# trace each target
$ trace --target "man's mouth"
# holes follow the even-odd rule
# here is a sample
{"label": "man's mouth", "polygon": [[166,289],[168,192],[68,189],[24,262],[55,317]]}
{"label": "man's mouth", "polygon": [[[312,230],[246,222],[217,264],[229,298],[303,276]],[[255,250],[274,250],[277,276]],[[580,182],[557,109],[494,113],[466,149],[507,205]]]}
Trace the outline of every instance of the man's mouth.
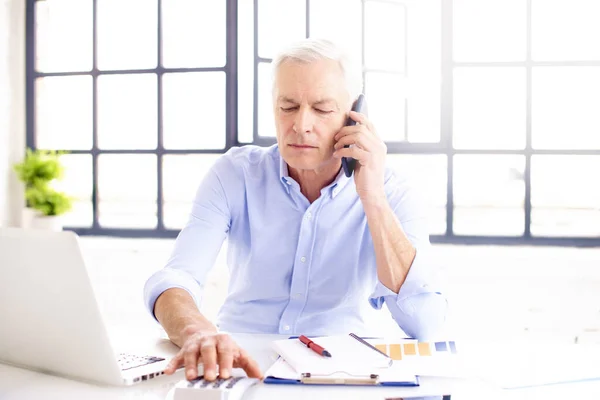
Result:
{"label": "man's mouth", "polygon": [[296,148],[305,149],[316,148],[316,146],[312,146],[303,144],[289,144],[289,146]]}

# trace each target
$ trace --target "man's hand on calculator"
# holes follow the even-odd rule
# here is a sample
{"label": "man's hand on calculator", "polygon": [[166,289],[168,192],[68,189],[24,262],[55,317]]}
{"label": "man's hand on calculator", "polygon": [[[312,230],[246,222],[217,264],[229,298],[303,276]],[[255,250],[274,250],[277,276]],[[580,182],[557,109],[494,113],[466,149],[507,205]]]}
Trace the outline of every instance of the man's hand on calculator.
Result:
{"label": "man's hand on calculator", "polygon": [[202,362],[204,369],[203,375],[205,380],[211,381],[217,379],[217,364],[219,367],[219,378],[226,379],[230,377],[232,368],[242,368],[250,378],[262,379],[262,374],[258,365],[247,353],[246,351],[238,346],[229,335],[222,333],[212,333],[196,332],[187,337],[179,352],[170,362],[164,372],[169,375],[172,374],[181,366],[185,366],[185,374],[187,379],[191,380],[198,377],[198,364]]}

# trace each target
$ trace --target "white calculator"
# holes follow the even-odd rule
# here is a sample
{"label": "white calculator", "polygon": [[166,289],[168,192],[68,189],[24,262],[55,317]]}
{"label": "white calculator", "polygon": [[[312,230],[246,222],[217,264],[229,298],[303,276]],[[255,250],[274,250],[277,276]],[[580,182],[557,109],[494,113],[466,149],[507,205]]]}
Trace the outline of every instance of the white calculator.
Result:
{"label": "white calculator", "polygon": [[243,377],[233,377],[226,379],[217,379],[213,381],[204,380],[202,376],[190,381],[183,380],[175,385],[173,395],[173,400],[241,400],[244,393],[248,388],[259,382],[259,379]]}

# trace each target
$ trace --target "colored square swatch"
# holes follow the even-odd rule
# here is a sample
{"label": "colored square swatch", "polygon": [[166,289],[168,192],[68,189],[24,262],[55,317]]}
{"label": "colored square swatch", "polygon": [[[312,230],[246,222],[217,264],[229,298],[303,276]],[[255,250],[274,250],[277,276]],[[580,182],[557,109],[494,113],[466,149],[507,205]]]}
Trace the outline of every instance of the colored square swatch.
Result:
{"label": "colored square swatch", "polygon": [[419,342],[418,345],[419,355],[424,356],[431,356],[431,348],[429,343],[425,342]]}
{"label": "colored square swatch", "polygon": [[449,342],[450,348],[451,353],[456,354],[457,352],[456,346],[454,341],[451,341]]}
{"label": "colored square swatch", "polygon": [[404,354],[407,355],[415,355],[417,354],[416,349],[416,347],[414,343],[405,343],[404,346]]}
{"label": "colored square swatch", "polygon": [[387,344],[375,344],[374,347],[378,349],[380,351],[384,353],[389,355],[387,349]]}
{"label": "colored square swatch", "polygon": [[401,348],[400,344],[390,344],[389,347],[389,356],[394,360],[400,360],[402,359],[402,355]]}
{"label": "colored square swatch", "polygon": [[444,352],[448,350],[446,342],[436,342],[435,345],[436,351],[440,352]]}

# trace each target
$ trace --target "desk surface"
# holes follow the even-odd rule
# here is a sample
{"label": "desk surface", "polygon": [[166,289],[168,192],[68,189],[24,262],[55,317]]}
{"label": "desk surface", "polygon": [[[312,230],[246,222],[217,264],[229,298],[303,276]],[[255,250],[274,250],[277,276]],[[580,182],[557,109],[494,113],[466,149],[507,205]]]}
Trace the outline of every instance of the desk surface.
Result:
{"label": "desk surface", "polygon": [[[185,376],[181,370],[171,377],[164,376],[129,387],[110,387],[76,381],[0,364],[0,400],[37,400],[41,398],[52,400],[85,399],[91,400],[120,399],[165,399],[170,389]],[[446,390],[453,393],[462,393],[461,399],[475,399],[482,391],[489,392],[490,388],[482,383],[463,380],[432,378],[422,378],[420,387],[410,388],[335,387],[283,385],[273,385],[259,384],[245,392],[244,399],[283,399],[289,400],[310,398],[345,399],[381,399],[408,395],[421,396],[436,394],[437,390]],[[264,371],[275,361],[276,355],[269,347],[270,342],[281,337],[274,335],[253,335],[237,334],[231,336],[254,357]],[[118,350],[128,350],[142,354],[152,354],[170,357],[176,353],[177,348],[165,339],[149,338],[141,338],[136,335],[135,344],[129,347],[119,346]]]}
{"label": "desk surface", "polygon": [[[384,399],[388,397],[425,396],[439,394],[440,390],[452,393],[452,400],[499,399],[505,400],[566,399],[600,399],[600,381],[594,381],[506,391],[501,392],[480,381],[433,378],[423,377],[421,381],[421,386],[413,388],[391,388],[277,385],[260,384],[246,391],[244,399],[283,399],[289,400],[300,399]],[[108,387],[76,381],[0,364],[0,400],[75,399],[165,399],[171,388],[183,378],[183,372],[179,371],[172,377],[165,376],[130,387]],[[270,342],[281,337],[274,335],[257,335],[235,334],[233,338],[251,354],[265,371],[277,356],[269,347]],[[154,354],[169,357],[176,353],[177,348],[164,338],[148,337],[144,338],[136,334],[134,343],[128,347],[118,346],[119,350],[128,350],[145,354]]]}

